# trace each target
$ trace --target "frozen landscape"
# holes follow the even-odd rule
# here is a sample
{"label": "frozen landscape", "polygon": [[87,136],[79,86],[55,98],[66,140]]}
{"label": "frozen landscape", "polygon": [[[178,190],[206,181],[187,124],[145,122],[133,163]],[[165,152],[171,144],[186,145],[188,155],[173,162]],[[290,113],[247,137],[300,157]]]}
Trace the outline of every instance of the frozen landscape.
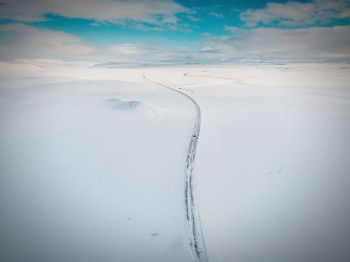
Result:
{"label": "frozen landscape", "polygon": [[345,261],[350,255],[349,157],[350,111],[349,66],[336,64],[266,64],[147,67],[129,69],[111,68],[75,67],[73,76],[69,67],[60,65],[46,69],[31,65],[6,64],[0,67],[1,77],[0,101],[1,141],[1,206],[2,236],[7,238],[5,255],[8,261],[42,261],[133,261]]}
{"label": "frozen landscape", "polygon": [[350,262],[350,0],[344,0],[87,0],[0,0],[0,262]]}

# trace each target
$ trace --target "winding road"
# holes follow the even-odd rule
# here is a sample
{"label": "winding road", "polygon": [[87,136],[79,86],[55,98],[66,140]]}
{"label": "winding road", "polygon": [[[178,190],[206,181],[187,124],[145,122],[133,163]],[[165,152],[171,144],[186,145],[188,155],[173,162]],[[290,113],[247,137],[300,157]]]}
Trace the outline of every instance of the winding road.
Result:
{"label": "winding road", "polygon": [[191,247],[196,261],[201,262],[207,262],[208,260],[202,229],[201,224],[199,213],[196,207],[195,203],[195,199],[193,191],[193,182],[194,166],[198,141],[200,133],[201,123],[201,111],[200,107],[196,101],[190,96],[176,89],[164,84],[151,79],[144,73],[143,78],[158,85],[168,89],[181,95],[185,97],[190,100],[195,107],[196,111],[196,117],[193,130],[186,157],[185,176],[184,192],[185,196],[185,208],[186,220],[189,226],[190,242]]}

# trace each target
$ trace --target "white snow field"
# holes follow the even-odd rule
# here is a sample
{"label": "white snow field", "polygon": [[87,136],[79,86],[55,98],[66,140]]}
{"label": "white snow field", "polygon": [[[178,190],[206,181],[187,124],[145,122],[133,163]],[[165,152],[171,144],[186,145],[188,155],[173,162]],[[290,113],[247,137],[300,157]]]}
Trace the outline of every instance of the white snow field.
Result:
{"label": "white snow field", "polygon": [[[350,261],[350,66],[341,64],[317,64],[170,66],[123,69],[108,69],[74,65],[39,66],[23,63],[0,65],[0,122],[1,126],[0,143],[0,217],[2,249],[0,254],[8,261],[232,261],[243,262]],[[186,193],[186,164],[193,139],[198,140],[191,183],[193,194]],[[189,98],[168,88],[183,92],[195,100],[201,110],[200,133],[194,138],[194,126],[198,121],[198,112]],[[186,197],[193,197],[194,230],[186,216]],[[198,249],[194,248],[194,236],[199,237]]]}
{"label": "white snow field", "polygon": [[152,84],[137,84],[114,81],[83,81],[52,84],[36,84],[20,87],[1,86],[1,212],[2,240],[6,239],[6,261],[192,261],[192,255],[188,245],[188,236],[184,216],[183,172],[189,133],[195,113],[190,105],[180,97]]}

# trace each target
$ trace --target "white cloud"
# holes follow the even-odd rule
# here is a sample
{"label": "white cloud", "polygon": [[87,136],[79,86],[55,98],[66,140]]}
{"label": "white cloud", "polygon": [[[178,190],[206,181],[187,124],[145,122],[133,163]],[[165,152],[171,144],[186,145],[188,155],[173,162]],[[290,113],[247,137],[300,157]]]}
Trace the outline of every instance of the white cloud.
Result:
{"label": "white cloud", "polygon": [[[51,60],[55,59],[67,61],[88,61],[94,63],[99,63],[107,61],[131,62],[134,61],[150,61],[154,62],[168,60],[173,60],[179,58],[180,53],[172,50],[163,50],[159,48],[147,45],[139,44],[133,44],[127,43],[115,45],[101,46],[92,46],[85,44],[76,36],[62,32],[38,28],[22,24],[11,24],[9,25],[0,25],[0,32],[3,36],[0,39],[0,60],[47,59]],[[183,58],[182,53],[180,57]]]}
{"label": "white cloud", "polygon": [[220,19],[224,17],[225,16],[221,13],[217,12],[210,12],[209,15],[210,16]]}
{"label": "white cloud", "polygon": [[93,48],[90,47],[83,44],[78,37],[70,34],[45,29],[41,29],[21,24],[12,24],[8,25],[0,25],[0,33],[4,34],[0,39],[0,59],[31,58],[51,58],[70,59],[74,57],[81,56],[93,52]]}
{"label": "white cloud", "polygon": [[121,45],[113,46],[109,49],[113,52],[116,52],[128,55],[136,55],[140,53],[140,50],[136,47],[134,45],[128,44],[123,44]]}
{"label": "white cloud", "polygon": [[187,62],[208,63],[238,61],[242,60],[271,61],[299,62],[350,61],[350,26],[341,26],[330,28],[284,29],[270,28],[244,29],[228,26],[224,28],[231,33],[222,37],[215,37],[207,34],[205,41],[196,47],[161,48],[154,46],[127,43],[107,46],[90,46],[81,42],[79,38],[70,34],[20,24],[0,25],[0,33],[4,36],[0,37],[0,60],[37,59],[52,59],[68,61],[85,61],[92,64],[110,61],[121,62],[134,62],[149,63],[165,61],[170,62]]}
{"label": "white cloud", "polygon": [[187,15],[187,17],[190,21],[195,22],[202,21],[202,19],[194,16],[192,15]]}
{"label": "white cloud", "polygon": [[[327,28],[288,29],[267,28],[263,28],[240,30],[234,27],[234,34],[218,38],[208,38],[207,45],[214,49],[220,50],[221,55],[226,57],[226,61],[235,60],[243,60],[247,59],[261,61],[279,61],[294,62],[301,61],[305,62],[318,61],[340,61],[342,62],[350,60],[350,26],[337,26],[339,27]],[[227,30],[231,30],[228,26]]]}
{"label": "white cloud", "polygon": [[5,19],[12,19],[23,22],[34,21],[41,21],[46,20],[45,14],[55,14],[69,18],[82,18],[94,20],[96,24],[99,22],[122,23],[128,21],[144,22],[156,25],[175,24],[178,22],[177,14],[182,13],[190,13],[189,9],[179,4],[172,0],[154,0],[150,1],[144,0],[102,0],[98,1],[92,0],[61,0],[57,1],[45,0],[27,1],[29,0],[3,0],[0,12],[0,18]]}
{"label": "white cloud", "polygon": [[268,3],[263,9],[249,9],[241,13],[240,16],[241,20],[245,22],[245,25],[250,27],[260,25],[271,25],[275,24],[285,26],[302,26],[313,25],[318,23],[323,24],[329,23],[333,19],[346,19],[350,18],[350,5],[348,0],[316,0],[312,2],[306,3],[291,1],[284,3]]}
{"label": "white cloud", "polygon": [[225,25],[224,30],[234,33],[240,32],[241,30],[241,28],[234,26],[226,26]]}

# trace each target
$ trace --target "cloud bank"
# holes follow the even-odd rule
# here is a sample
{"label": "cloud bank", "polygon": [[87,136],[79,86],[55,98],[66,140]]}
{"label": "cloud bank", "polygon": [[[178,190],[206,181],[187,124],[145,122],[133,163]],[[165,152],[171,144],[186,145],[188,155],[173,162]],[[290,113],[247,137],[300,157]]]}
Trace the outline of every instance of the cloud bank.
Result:
{"label": "cloud bank", "polygon": [[290,62],[345,62],[350,61],[350,26],[338,26],[333,28],[321,27],[317,27],[302,29],[257,28],[253,29],[243,29],[227,27],[226,30],[231,31],[230,35],[219,37],[209,38],[207,44],[218,54],[224,59],[226,57],[230,60],[243,60],[275,62],[277,61]]}
{"label": "cloud bank", "polygon": [[67,59],[81,57],[86,54],[93,52],[93,48],[83,44],[79,38],[71,34],[45,29],[40,29],[22,24],[11,24],[7,25],[0,25],[0,33],[5,36],[0,38],[0,58],[3,60],[37,58]]}
{"label": "cloud bank", "polygon": [[[141,40],[145,34],[152,38],[154,33],[162,34],[183,27],[183,21],[179,18],[179,14],[184,14],[188,17],[195,13],[198,18],[192,23],[202,22],[200,15],[194,11],[172,0],[157,0],[153,1],[137,0],[100,0],[55,1],[43,0],[32,1],[16,0],[12,1],[4,0],[0,10],[0,19],[11,19],[10,24],[0,24],[0,60],[4,61],[30,59],[49,59],[65,61],[85,61],[98,64],[113,65],[109,62],[126,63],[132,62],[145,63],[156,63],[160,62],[173,63],[214,63],[247,61],[266,62],[350,62],[350,26],[348,22],[343,25],[334,25],[326,24],[336,19],[350,19],[350,2],[345,0],[337,0],[333,1],[319,0],[308,2],[289,1],[285,3],[269,3],[263,8],[244,10],[238,15],[243,22],[243,26],[223,24],[227,16],[217,12],[208,13],[210,17],[215,17],[221,27],[221,34],[216,34],[217,28],[207,31],[202,29],[201,36],[196,38],[196,42],[166,45],[151,41],[152,45]],[[35,22],[51,19],[47,14],[56,14],[60,16],[71,18],[85,18],[102,27],[107,23],[127,23],[132,24],[132,30],[127,32],[136,36],[134,41],[120,41],[116,44],[95,45],[85,42],[80,38],[72,33],[62,32],[35,26]],[[124,29],[118,31],[109,33],[116,35]],[[168,42],[176,40],[173,36]],[[69,19],[68,24],[75,22]],[[163,38],[169,37],[164,34]]]}
{"label": "cloud bank", "polygon": [[163,62],[192,62],[197,63],[250,61],[259,61],[274,62],[278,61],[291,62],[345,62],[350,61],[350,26],[339,26],[332,28],[317,27],[302,29],[288,29],[266,28],[242,29],[235,27],[226,27],[227,34],[221,37],[209,36],[203,41],[201,49],[195,50],[186,48],[175,50],[140,44],[132,44],[128,43],[115,45],[101,46],[93,46],[85,44],[76,36],[61,32],[20,24],[0,25],[0,33],[7,35],[0,39],[0,60],[34,59],[54,59],[70,61],[75,60],[81,60],[99,63],[109,61],[130,62],[134,61]]}
{"label": "cloud bank", "polygon": [[293,1],[289,1],[286,3],[275,3],[273,2],[267,3],[266,7],[259,9],[248,9],[240,14],[240,19],[244,22],[246,26],[251,27],[262,25],[299,26],[306,26],[318,24],[326,24],[336,19],[350,19],[350,2],[347,0],[336,0],[332,1],[326,0],[315,0],[315,1],[307,3]]}
{"label": "cloud bank", "polygon": [[62,0],[58,1],[44,0],[36,0],[35,2],[26,0],[3,0],[0,10],[0,19],[10,19],[23,22],[44,21],[47,19],[46,15],[53,14],[69,18],[82,18],[92,20],[96,22],[123,23],[127,21],[142,22],[157,25],[169,24],[173,25],[178,22],[177,14],[182,13],[188,13],[190,10],[172,0],[154,0],[150,1],[144,0],[101,0],[97,1],[93,0]]}

